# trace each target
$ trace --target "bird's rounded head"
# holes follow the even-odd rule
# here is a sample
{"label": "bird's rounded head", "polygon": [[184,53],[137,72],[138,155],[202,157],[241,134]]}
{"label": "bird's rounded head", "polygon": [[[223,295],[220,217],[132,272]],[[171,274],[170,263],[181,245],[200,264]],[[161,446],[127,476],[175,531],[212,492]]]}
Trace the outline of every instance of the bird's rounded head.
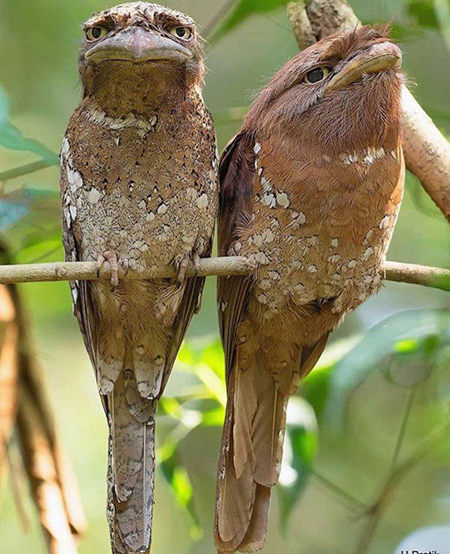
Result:
{"label": "bird's rounded head", "polygon": [[116,88],[120,89],[122,95],[126,96],[126,86],[128,82],[133,95],[140,89],[147,98],[167,99],[194,86],[201,86],[204,70],[202,40],[197,31],[195,23],[190,17],[182,13],[157,4],[139,1],[119,5],[95,14],[83,25],[84,37],[80,48],[79,69],[85,95],[100,94],[113,95]]}
{"label": "bird's rounded head", "polygon": [[366,145],[383,143],[390,132],[397,141],[399,132],[401,86],[405,82],[401,68],[402,54],[400,48],[389,39],[389,29],[361,26],[349,32],[330,36],[307,48],[288,62],[275,76],[256,100],[246,119],[246,127],[259,129],[263,133],[278,132],[298,137],[302,142],[309,142],[330,152],[344,149],[355,149]]}

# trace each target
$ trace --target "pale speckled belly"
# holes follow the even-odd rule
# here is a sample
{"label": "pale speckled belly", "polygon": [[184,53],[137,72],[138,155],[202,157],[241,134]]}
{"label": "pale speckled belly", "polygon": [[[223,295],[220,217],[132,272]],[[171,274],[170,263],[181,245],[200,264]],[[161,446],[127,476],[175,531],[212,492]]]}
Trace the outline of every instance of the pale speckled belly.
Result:
{"label": "pale speckled belly", "polygon": [[[134,130],[123,129],[120,136],[120,142],[110,145],[110,152],[101,164],[95,162],[95,152],[83,152],[83,156],[94,161],[89,168],[73,154],[69,140],[65,139],[61,153],[63,169],[67,174],[67,193],[63,199],[65,220],[79,234],[82,260],[95,260],[107,250],[114,250],[120,258],[127,258],[131,267],[172,264],[175,257],[187,255],[195,249],[200,253],[204,251],[213,232],[217,205],[217,160],[213,157],[199,168],[189,148],[179,150],[176,166],[170,155],[161,154],[159,160],[152,162],[152,146],[134,163],[121,153],[134,151],[126,141],[134,138]],[[175,171],[178,164],[184,171]],[[194,178],[195,170],[199,171]]]}

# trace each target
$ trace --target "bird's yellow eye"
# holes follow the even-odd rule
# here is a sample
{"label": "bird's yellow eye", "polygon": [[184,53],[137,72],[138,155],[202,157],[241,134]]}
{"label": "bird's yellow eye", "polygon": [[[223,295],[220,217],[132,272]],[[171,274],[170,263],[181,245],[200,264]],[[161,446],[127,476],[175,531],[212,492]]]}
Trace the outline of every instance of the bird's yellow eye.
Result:
{"label": "bird's yellow eye", "polygon": [[90,41],[95,41],[100,39],[107,35],[108,31],[103,27],[98,26],[94,26],[87,29],[86,28],[85,35],[87,40]]}
{"label": "bird's yellow eye", "polygon": [[326,78],[326,76],[330,73],[330,69],[327,67],[318,67],[308,72],[305,76],[304,81],[309,84],[314,84],[319,82]]}
{"label": "bird's yellow eye", "polygon": [[170,34],[171,34],[176,37],[184,40],[188,40],[192,38],[193,34],[193,30],[188,27],[180,26],[179,27],[175,27],[170,30]]}

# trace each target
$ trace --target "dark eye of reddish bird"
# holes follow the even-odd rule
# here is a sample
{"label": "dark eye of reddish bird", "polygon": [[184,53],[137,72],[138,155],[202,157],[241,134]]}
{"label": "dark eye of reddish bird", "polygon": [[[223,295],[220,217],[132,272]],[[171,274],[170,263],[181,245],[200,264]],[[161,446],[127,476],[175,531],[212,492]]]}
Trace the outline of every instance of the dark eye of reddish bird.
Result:
{"label": "dark eye of reddish bird", "polygon": [[311,84],[313,84],[321,81],[328,75],[330,71],[329,68],[325,67],[319,67],[309,71],[306,75],[306,81]]}

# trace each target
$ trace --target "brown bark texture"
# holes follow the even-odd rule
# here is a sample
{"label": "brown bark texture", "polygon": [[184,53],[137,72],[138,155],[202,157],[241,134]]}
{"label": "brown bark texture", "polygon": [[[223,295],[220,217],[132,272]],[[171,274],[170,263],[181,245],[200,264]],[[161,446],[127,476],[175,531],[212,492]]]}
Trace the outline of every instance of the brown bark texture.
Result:
{"label": "brown bark texture", "polygon": [[[13,284],[6,285],[2,284],[0,288],[0,477],[8,471],[12,484],[12,488],[19,514],[24,526],[28,528],[28,519],[23,501],[24,479],[28,481],[30,495],[36,507],[49,554],[76,554],[78,539],[85,527],[85,519],[76,483],[70,467],[61,450],[52,414],[48,404],[28,327],[27,318],[17,287]],[[0,243],[0,256],[4,264],[11,261],[6,247]]]}

